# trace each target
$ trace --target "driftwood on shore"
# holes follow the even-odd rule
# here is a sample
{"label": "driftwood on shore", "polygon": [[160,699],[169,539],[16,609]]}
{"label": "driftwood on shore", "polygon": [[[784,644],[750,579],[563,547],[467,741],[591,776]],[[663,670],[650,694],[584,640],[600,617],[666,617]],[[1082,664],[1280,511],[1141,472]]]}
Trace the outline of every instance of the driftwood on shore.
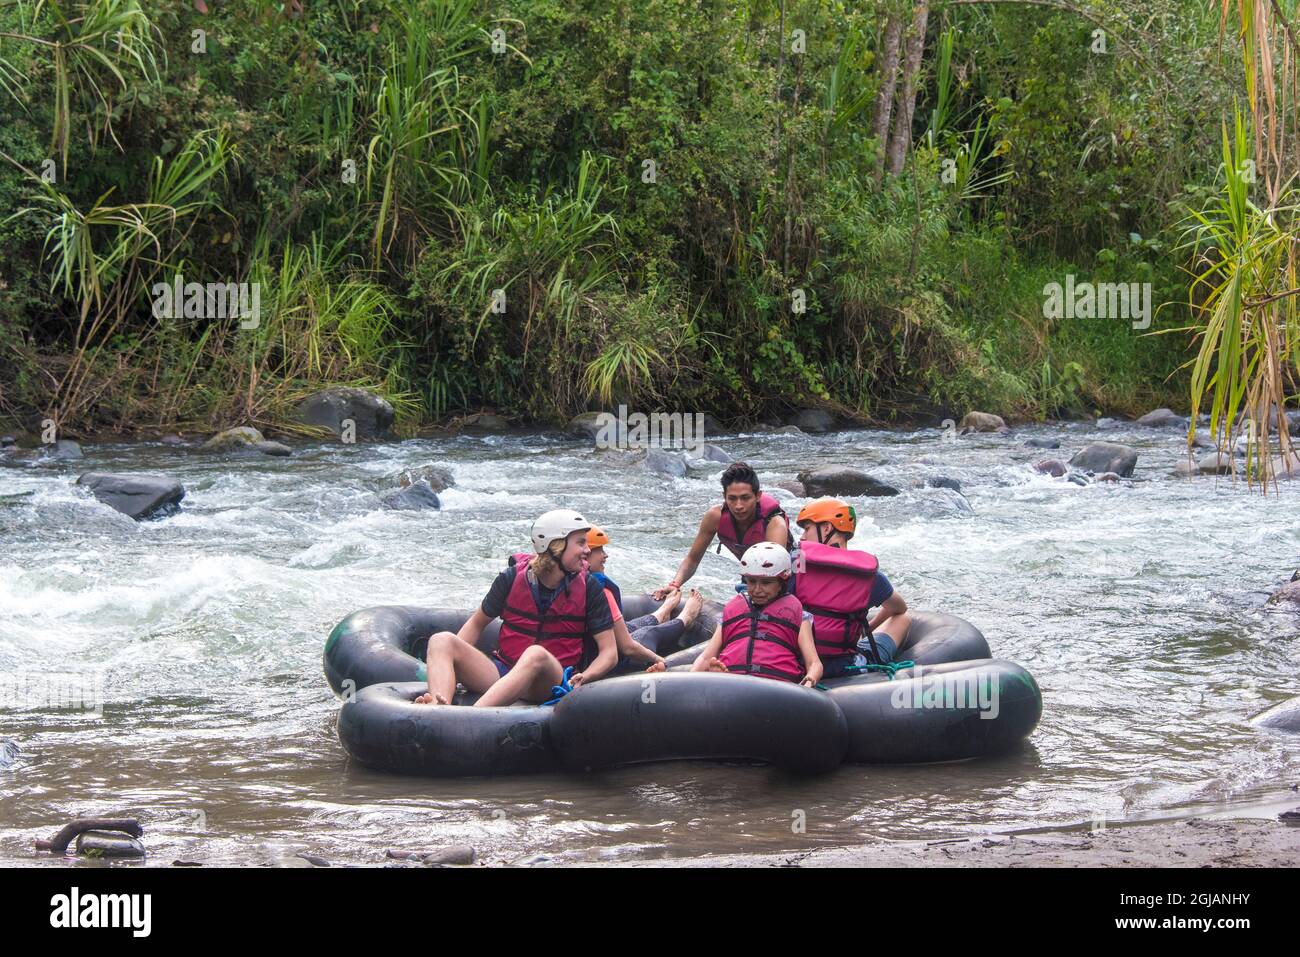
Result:
{"label": "driftwood on shore", "polygon": [[66,855],[69,844],[80,834],[87,831],[120,831],[137,838],[143,836],[143,828],[135,818],[81,818],[74,820],[63,827],[48,841],[39,839],[35,842],[37,850],[50,850],[54,855]]}

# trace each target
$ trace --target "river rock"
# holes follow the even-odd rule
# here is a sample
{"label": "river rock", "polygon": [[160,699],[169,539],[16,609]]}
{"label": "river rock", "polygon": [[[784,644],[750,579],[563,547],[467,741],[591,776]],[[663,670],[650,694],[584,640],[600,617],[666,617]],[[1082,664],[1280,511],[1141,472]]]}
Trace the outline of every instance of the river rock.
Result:
{"label": "river rock", "polygon": [[943,488],[950,489],[958,493],[962,493],[962,485],[960,481],[954,478],[946,476],[932,476],[925,479],[925,486],[931,488]]}
{"label": "river rock", "polygon": [[1069,461],[1069,465],[1082,471],[1095,473],[1114,472],[1123,477],[1131,477],[1137,462],[1138,452],[1120,444],[1105,442],[1098,442],[1090,444],[1074,455]]}
{"label": "river rock", "polygon": [[177,506],[186,494],[183,486],[175,480],[160,475],[89,472],[80,476],[76,484],[87,486],[97,500],[134,519],[141,520]]}
{"label": "river rock", "polygon": [[420,479],[408,485],[389,491],[380,496],[380,501],[385,508],[395,510],[437,510],[441,508],[440,498],[427,480]]}
{"label": "river rock", "polygon": [[1300,695],[1272,707],[1252,718],[1251,723],[1257,727],[1293,733],[1300,733]]}
{"label": "river rock", "polygon": [[242,426],[221,431],[203,444],[202,450],[216,452],[250,451],[259,443],[266,442],[265,438],[258,429],[247,426]]}
{"label": "river rock", "polygon": [[440,492],[455,485],[453,474],[448,468],[431,464],[420,466],[410,467],[399,472],[396,477],[400,488],[405,488],[423,480],[435,492]]}
{"label": "river rock", "polygon": [[837,424],[834,416],[825,410],[819,409],[803,409],[796,412],[791,418],[788,424],[795,426],[804,432],[813,433],[822,433],[833,431]]}
{"label": "river rock", "polygon": [[146,856],[145,849],[141,841],[125,834],[91,830],[80,833],[76,839],[75,851],[79,855],[103,858],[142,858]]}
{"label": "river rock", "polygon": [[1220,452],[1215,451],[1193,462],[1184,459],[1175,464],[1174,475],[1181,477],[1188,477],[1199,474],[1213,474],[1222,475],[1232,473],[1232,461],[1230,457]]}
{"label": "river rock", "polygon": [[174,447],[180,447],[187,446],[189,443],[179,435],[175,434],[168,434],[159,440],[161,444]]}
{"label": "river rock", "polygon": [[467,845],[453,845],[428,852],[422,856],[423,866],[461,866],[474,864],[477,856],[474,848]]}
{"label": "river rock", "polygon": [[782,489],[791,492],[793,496],[800,498],[807,497],[808,494],[803,484],[796,480],[784,480],[772,483],[773,487]]}
{"label": "river rock", "polygon": [[646,454],[644,464],[649,471],[678,478],[684,478],[687,474],[687,463],[685,454],[669,452],[658,448],[648,448]]}
{"label": "river rock", "polygon": [[469,414],[459,421],[459,430],[468,434],[484,435],[499,434],[511,431],[511,425],[506,419],[494,413],[486,412]]}
{"label": "river rock", "polygon": [[21,750],[16,742],[11,739],[0,739],[0,770],[11,768],[16,764],[21,753]]}
{"label": "river rock", "polygon": [[1050,450],[1060,448],[1060,441],[1055,439],[1043,438],[1030,438],[1023,443],[1025,447]]}
{"label": "river rock", "polygon": [[1099,483],[1112,483],[1119,482],[1122,477],[1113,472],[1104,472],[1096,475],[1094,480]]}
{"label": "river rock", "polygon": [[731,464],[735,459],[724,450],[713,444],[706,443],[700,451],[700,458],[701,460],[727,464]]}
{"label": "river rock", "polygon": [[1058,460],[1052,459],[1047,459],[1039,462],[1034,465],[1035,471],[1055,477],[1061,477],[1067,475],[1068,469],[1064,463]]}
{"label": "river rock", "polygon": [[394,421],[394,409],[385,399],[360,388],[343,387],[323,390],[305,399],[298,407],[299,420],[305,424],[326,428],[338,435],[343,435],[346,421],[350,420],[354,425],[356,439],[380,439],[386,436]]}
{"label": "river rock", "polygon": [[291,455],[291,449],[287,446],[281,443],[273,441],[264,441],[255,443],[251,447],[252,450],[267,455],[272,456],[283,457]]}
{"label": "river rock", "polygon": [[61,461],[71,461],[83,459],[83,453],[79,444],[71,440],[57,440],[56,442],[43,448],[42,458],[51,459]]}
{"label": "river rock", "polygon": [[792,425],[788,425],[775,430],[773,434],[793,435],[802,436],[806,434],[804,431],[797,426]]}
{"label": "river rock", "polygon": [[899,490],[857,469],[841,466],[827,466],[799,472],[797,477],[809,496],[843,495],[856,496],[894,496],[899,494]]}
{"label": "river rock", "polygon": [[16,437],[12,434],[8,435],[0,436],[0,449],[8,449],[16,447],[17,441]]}
{"label": "river rock", "polygon": [[975,513],[969,501],[962,493],[949,487],[936,487],[925,490],[924,499],[930,511],[940,514],[949,514],[970,515]]}
{"label": "river rock", "polygon": [[1189,424],[1186,418],[1178,415],[1168,408],[1159,408],[1140,417],[1135,421],[1139,425],[1150,427],[1161,427],[1176,426],[1185,427]]}
{"label": "river rock", "polygon": [[1095,427],[1100,430],[1108,430],[1117,429],[1122,427],[1122,423],[1114,418],[1108,417],[1101,417],[1096,420]]}
{"label": "river rock", "polygon": [[617,420],[609,413],[599,412],[583,412],[570,419],[565,428],[566,433],[581,437],[588,437],[594,439],[604,430],[610,429],[607,423]]}
{"label": "river rock", "polygon": [[1089,483],[1087,477],[1078,472],[1071,472],[1068,476],[1067,481],[1078,486],[1087,486]]}
{"label": "river rock", "polygon": [[978,411],[971,411],[964,416],[958,427],[960,434],[983,432],[1002,432],[1009,431],[1003,418],[997,415]]}

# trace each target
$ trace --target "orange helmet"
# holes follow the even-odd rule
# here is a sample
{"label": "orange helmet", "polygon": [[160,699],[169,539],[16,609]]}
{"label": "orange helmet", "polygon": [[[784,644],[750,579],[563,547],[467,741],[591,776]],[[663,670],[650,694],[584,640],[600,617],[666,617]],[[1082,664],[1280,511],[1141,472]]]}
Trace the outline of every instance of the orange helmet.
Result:
{"label": "orange helmet", "polygon": [[593,549],[607,545],[610,541],[609,536],[598,526],[593,525],[588,529],[587,540],[587,544],[588,548]]}
{"label": "orange helmet", "polygon": [[818,524],[828,522],[837,530],[852,536],[856,528],[856,514],[853,507],[839,499],[824,497],[808,503],[799,512],[796,521],[802,528],[807,523]]}

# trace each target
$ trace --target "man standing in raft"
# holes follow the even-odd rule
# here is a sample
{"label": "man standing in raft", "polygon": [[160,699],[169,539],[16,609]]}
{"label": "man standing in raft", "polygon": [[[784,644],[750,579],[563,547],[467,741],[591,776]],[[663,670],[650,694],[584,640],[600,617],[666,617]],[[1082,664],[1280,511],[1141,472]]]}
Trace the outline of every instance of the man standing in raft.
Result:
{"label": "man standing in raft", "polygon": [[[799,683],[807,687],[815,686],[822,676],[822,667],[815,648],[811,622],[799,602],[787,589],[791,568],[790,554],[782,545],[763,541],[749,548],[741,559],[742,578],[747,592],[735,596],[725,607],[720,623],[692,667],[692,671],[728,672]],[[663,670],[663,663],[657,663],[647,670]]]}
{"label": "man standing in raft", "polygon": [[[856,511],[845,502],[832,498],[820,498],[802,507],[796,520],[803,533],[788,591],[799,598],[805,611],[813,615],[815,644],[826,678],[838,677],[870,663],[883,664],[891,662],[910,625],[906,602],[878,570],[878,561],[872,553],[848,549],[848,542],[856,530]],[[871,607],[880,608],[874,618],[869,617]]]}
{"label": "man standing in raft", "polygon": [[[429,692],[414,699],[418,704],[450,704],[458,681],[471,691],[482,693],[475,707],[508,706],[521,699],[536,702],[549,700],[553,687],[562,683],[565,667],[582,668],[569,679],[572,687],[600,677],[617,664],[617,653],[611,616],[603,585],[587,573],[587,533],[592,525],[575,511],[555,509],[540,516],[531,528],[535,554],[522,553],[512,556],[509,567],[497,576],[479,608],[456,633],[440,632],[429,638],[427,657]],[[491,658],[475,646],[484,629],[496,617],[502,617],[498,650]]]}
{"label": "man standing in raft", "polygon": [[701,520],[697,534],[686,557],[682,562],[673,580],[653,593],[654,599],[661,600],[670,592],[678,589],[693,576],[706,550],[716,536],[720,547],[725,546],[738,558],[742,558],[748,548],[760,542],[767,541],[788,549],[794,546],[785,514],[774,497],[761,492],[756,471],[744,462],[736,462],[729,466],[720,476],[725,500],[709,508]]}

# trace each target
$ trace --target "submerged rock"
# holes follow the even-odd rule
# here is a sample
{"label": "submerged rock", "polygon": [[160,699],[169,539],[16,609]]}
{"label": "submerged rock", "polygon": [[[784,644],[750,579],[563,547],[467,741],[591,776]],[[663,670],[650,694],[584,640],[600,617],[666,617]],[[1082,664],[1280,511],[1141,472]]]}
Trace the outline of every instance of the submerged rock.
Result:
{"label": "submerged rock", "polygon": [[1030,438],[1023,443],[1025,447],[1041,449],[1060,449],[1060,441],[1055,439],[1041,438]]}
{"label": "submerged rock", "polygon": [[408,485],[386,492],[379,499],[385,508],[395,510],[439,510],[441,506],[440,498],[427,480],[420,479]]}
{"label": "submerged rock", "polygon": [[687,474],[687,465],[686,456],[681,453],[670,452],[657,448],[649,448],[646,452],[644,464],[649,471],[683,479]]}
{"label": "submerged rock", "polygon": [[799,472],[797,477],[809,496],[841,495],[858,496],[894,496],[899,494],[899,490],[857,469],[841,466],[827,466]]}
{"label": "submerged rock", "polygon": [[705,461],[717,462],[730,465],[735,459],[724,450],[715,445],[706,443],[701,450],[700,458]]}
{"label": "submerged rock", "polygon": [[1096,473],[1113,472],[1122,477],[1131,477],[1137,462],[1138,454],[1135,450],[1116,443],[1098,442],[1087,446],[1074,455],[1069,461],[1069,465],[1082,471]]}
{"label": "submerged rock", "polygon": [[963,433],[992,432],[1002,432],[1009,431],[1003,418],[997,415],[978,411],[971,411],[964,416],[958,426],[959,432]]}
{"label": "submerged rock", "polygon": [[437,465],[429,464],[402,469],[396,476],[400,488],[405,488],[421,481],[425,482],[436,492],[440,492],[455,485],[453,474],[450,469]]}
{"label": "submerged rock", "polygon": [[242,426],[223,430],[205,442],[201,448],[205,451],[222,452],[247,450],[266,440],[262,433],[258,429],[248,426]]}
{"label": "submerged rock", "polygon": [[167,477],[158,475],[90,472],[83,474],[76,484],[87,486],[97,500],[136,520],[148,518],[177,506],[187,493],[181,483]]}
{"label": "submerged rock", "polygon": [[360,388],[343,387],[324,390],[305,399],[298,407],[299,422],[326,428],[341,436],[348,421],[352,421],[356,439],[380,439],[386,436],[394,422],[394,409],[385,399]]}
{"label": "submerged rock", "polygon": [[282,457],[291,455],[291,449],[287,446],[281,443],[272,441],[263,441],[252,444],[251,449],[266,455]]}
{"label": "submerged rock", "polygon": [[1067,466],[1058,460],[1052,459],[1040,461],[1034,465],[1035,471],[1055,477],[1062,477],[1067,474],[1068,470]]}
{"label": "submerged rock", "polygon": [[1300,695],[1272,707],[1252,718],[1251,723],[1257,727],[1293,733],[1300,733]]}
{"label": "submerged rock", "polygon": [[1300,607],[1300,571],[1296,571],[1289,581],[1274,591],[1268,600],[1268,604],[1292,603]]}
{"label": "submerged rock", "polygon": [[958,479],[946,476],[932,476],[925,479],[925,486],[931,488],[943,488],[950,489],[958,493],[962,493],[962,484]]}
{"label": "submerged rock", "polygon": [[16,742],[11,739],[0,739],[0,770],[7,769],[14,766],[16,764],[21,753],[21,750]]}
{"label": "submerged rock", "polygon": [[42,458],[63,461],[79,460],[83,458],[83,451],[77,442],[70,440],[59,440],[51,445],[44,446],[42,450]]}

